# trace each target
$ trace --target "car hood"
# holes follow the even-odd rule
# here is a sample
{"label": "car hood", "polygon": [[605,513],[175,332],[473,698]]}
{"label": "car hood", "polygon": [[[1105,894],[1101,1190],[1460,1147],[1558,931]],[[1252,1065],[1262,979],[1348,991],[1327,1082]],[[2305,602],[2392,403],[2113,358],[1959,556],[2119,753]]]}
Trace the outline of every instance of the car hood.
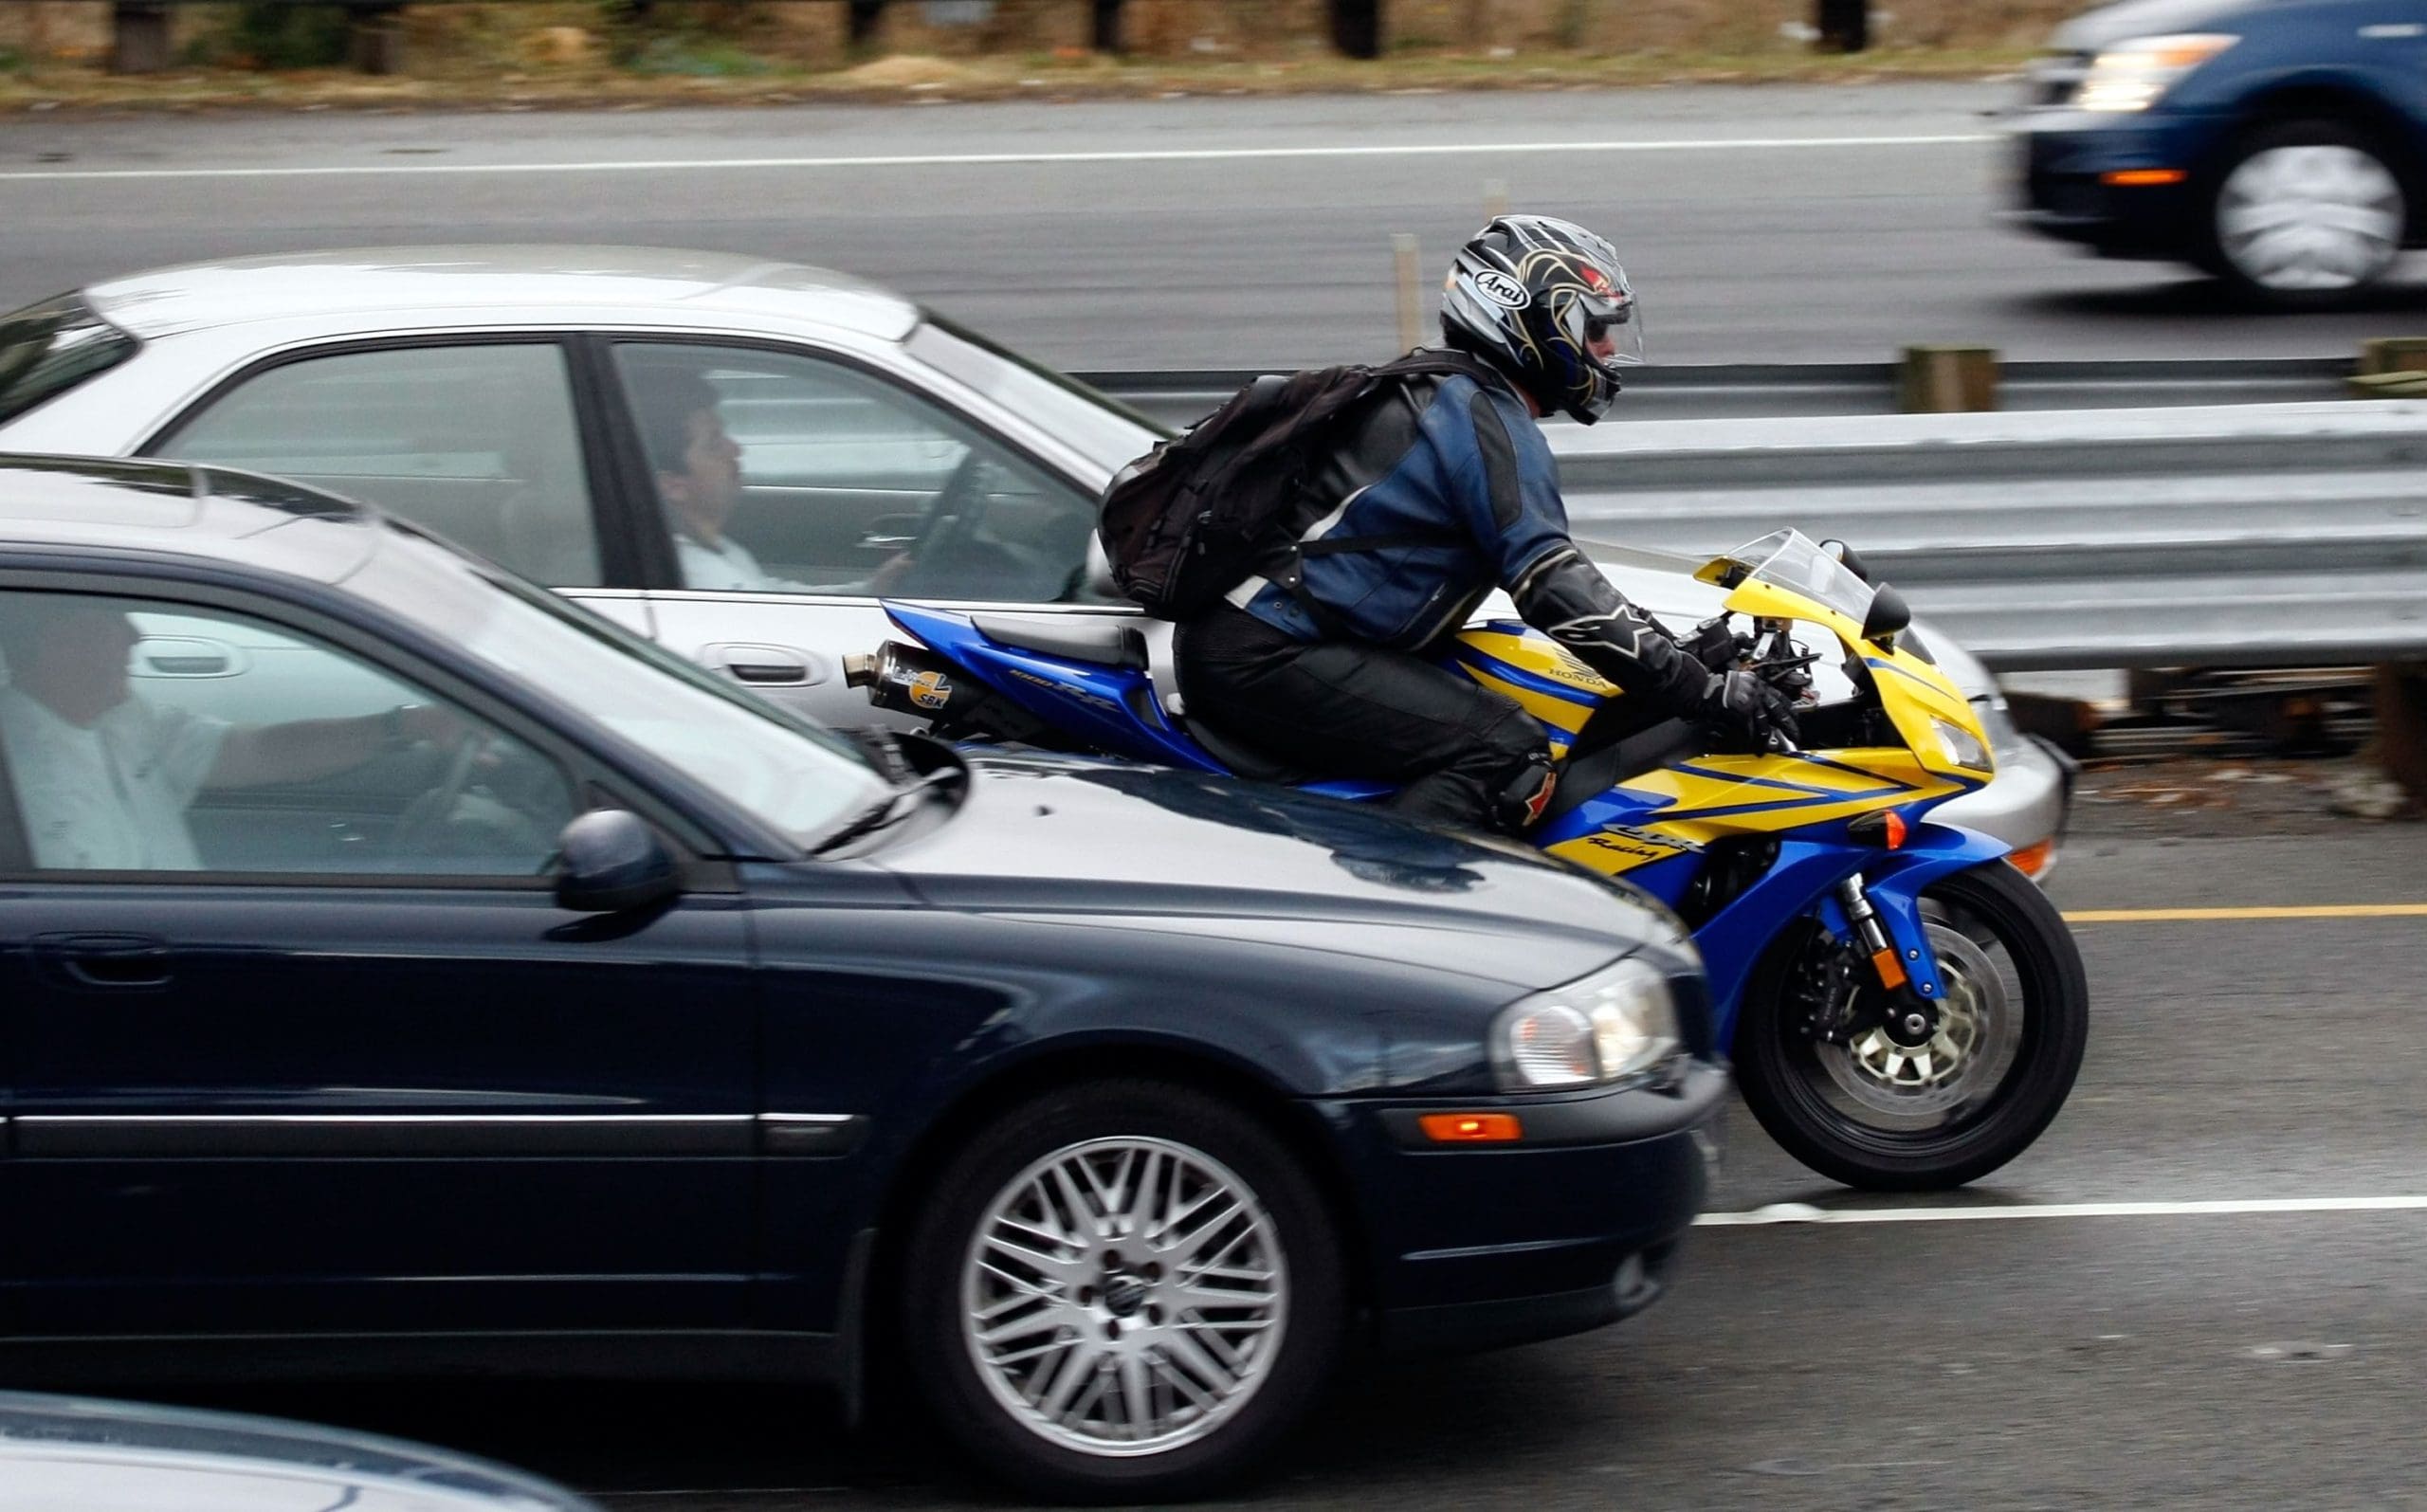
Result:
{"label": "car hood", "polygon": [[1594,879],[1517,844],[1457,837],[1399,821],[1376,809],[1233,779],[1128,764],[1057,758],[974,758],[966,795],[949,820],[884,848],[874,858],[936,905],[1005,914],[1087,916],[1155,933],[1232,938],[1413,964],[1536,991],[1568,982],[1647,942],[1691,951],[1674,917],[1635,891]]}
{"label": "car hood", "polygon": [[2132,38],[2196,30],[2212,25],[2221,18],[2261,9],[2254,0],[2126,0],[2123,3],[2093,9],[2062,24],[2052,37],[2052,46],[2065,51],[2094,51]]}

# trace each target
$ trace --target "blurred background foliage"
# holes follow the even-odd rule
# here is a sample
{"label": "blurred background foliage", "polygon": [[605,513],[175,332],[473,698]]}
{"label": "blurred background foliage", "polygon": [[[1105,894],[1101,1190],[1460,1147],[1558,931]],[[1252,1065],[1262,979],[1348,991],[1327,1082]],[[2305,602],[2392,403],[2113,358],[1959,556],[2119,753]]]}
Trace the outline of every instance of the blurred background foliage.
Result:
{"label": "blurred background foliage", "polygon": [[[450,0],[407,5],[398,16],[412,71],[575,70],[720,78],[845,68],[889,57],[1089,62],[1099,17],[1096,0]],[[1809,51],[1816,0],[1371,0],[1386,56],[1504,61],[1512,57],[1779,59]],[[1329,57],[1336,33],[1334,0],[1122,0],[1119,27],[1123,52],[1136,59],[1198,63]],[[192,65],[273,71],[344,68],[349,58],[350,13],[337,6],[281,0],[234,0],[175,7],[176,56]],[[1871,40],[1881,52],[2029,50],[2087,0],[1871,0]],[[0,70],[106,57],[112,7],[104,0],[0,0]]]}

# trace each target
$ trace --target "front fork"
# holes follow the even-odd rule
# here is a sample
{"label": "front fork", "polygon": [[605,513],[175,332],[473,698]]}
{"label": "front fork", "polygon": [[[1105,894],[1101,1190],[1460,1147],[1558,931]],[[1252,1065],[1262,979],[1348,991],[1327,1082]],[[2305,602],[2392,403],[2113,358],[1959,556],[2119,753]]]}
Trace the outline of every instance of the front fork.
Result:
{"label": "front fork", "polygon": [[[1822,924],[1840,938],[1855,942],[1880,990],[1878,1027],[1898,1044],[1909,1048],[1928,1044],[1936,1034],[1943,993],[1939,967],[1919,911],[1917,897],[1890,887],[1874,895],[1858,871],[1841,881],[1818,909]],[[1824,1038],[1852,1038],[1870,1026],[1868,1012],[1857,1022],[1842,1022],[1822,1030]]]}

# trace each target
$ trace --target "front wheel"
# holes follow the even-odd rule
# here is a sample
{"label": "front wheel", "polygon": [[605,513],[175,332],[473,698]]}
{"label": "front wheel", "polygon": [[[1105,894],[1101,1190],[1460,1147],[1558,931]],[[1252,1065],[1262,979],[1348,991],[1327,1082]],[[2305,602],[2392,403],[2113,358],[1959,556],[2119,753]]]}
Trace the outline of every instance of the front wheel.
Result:
{"label": "front wheel", "polygon": [[2243,138],[2208,182],[2208,228],[2197,260],[2252,304],[2288,310],[2322,308],[2346,301],[2383,277],[2401,248],[2410,219],[2403,185],[2386,152],[2373,137],[2333,120],[2282,122]]}
{"label": "front wheel", "polygon": [[2001,860],[1943,878],[1924,890],[1921,912],[1943,978],[1937,1029],[1925,1044],[1903,1046],[1877,1026],[1831,1038],[1816,1028],[1843,1015],[1858,1024],[1878,1019],[1861,998],[1879,992],[1839,943],[1812,925],[1780,938],[1749,986],[1734,1046],[1742,1094],[1760,1123],[1782,1148],[1814,1170],[1852,1186],[1890,1192],[1955,1188],[1997,1169],[2029,1147],[2060,1110],[2075,1080],[2088,1036],[2088,991],[2080,956],[2060,914],[2027,879]]}
{"label": "front wheel", "polygon": [[972,1139],[944,1174],[912,1236],[901,1320],[912,1364],[940,1424],[986,1468],[1049,1499],[1152,1502],[1196,1494],[1250,1469],[1304,1413],[1331,1373],[1344,1341],[1343,1260],[1323,1203],[1294,1153],[1242,1109],[1189,1086],[1144,1081],[1101,1081],[1066,1087],[1011,1111]]}

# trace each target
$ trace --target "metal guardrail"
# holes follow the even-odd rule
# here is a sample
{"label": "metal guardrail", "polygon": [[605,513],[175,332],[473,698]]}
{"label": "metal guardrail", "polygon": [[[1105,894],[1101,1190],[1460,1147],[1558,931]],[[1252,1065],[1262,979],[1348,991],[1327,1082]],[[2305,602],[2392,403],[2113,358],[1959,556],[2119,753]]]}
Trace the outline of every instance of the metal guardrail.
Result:
{"label": "metal guardrail", "polygon": [[2427,402],[2380,401],[2162,410],[1666,422],[1552,430],[1572,521],[1578,537],[1703,556],[1784,526],[1854,542],[1877,574],[1903,589],[1913,608],[1999,669],[2378,662],[2427,655]]}
{"label": "metal guardrail", "polygon": [[[2278,403],[2342,398],[2356,364],[2348,357],[2232,360],[2025,361],[2001,364],[1998,390],[2004,411]],[[1655,365],[1629,371],[1624,396],[1605,425],[1614,428],[1665,419],[1887,414],[1898,411],[1898,363]],[[1257,374],[1246,370],[1080,373],[1080,378],[1165,423],[1183,425],[1204,415]]]}

